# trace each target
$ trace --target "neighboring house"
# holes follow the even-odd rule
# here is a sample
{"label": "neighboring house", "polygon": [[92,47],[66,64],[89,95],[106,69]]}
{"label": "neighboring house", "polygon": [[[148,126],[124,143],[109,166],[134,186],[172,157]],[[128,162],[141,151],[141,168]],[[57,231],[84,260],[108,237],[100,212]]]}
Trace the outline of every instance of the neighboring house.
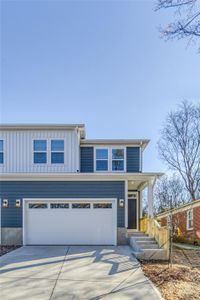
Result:
{"label": "neighboring house", "polygon": [[157,218],[160,222],[162,226],[166,225],[169,219],[169,217],[172,213],[173,226],[174,230],[174,238],[176,241],[187,242],[191,243],[198,244],[200,245],[200,199],[199,199],[186,204],[174,209],[170,212],[171,211],[167,211],[157,215]]}
{"label": "neighboring house", "polygon": [[49,244],[74,244],[113,245],[127,243],[128,232],[139,231],[139,221],[142,214],[142,198],[141,193],[144,188],[148,186],[148,215],[153,216],[153,186],[157,177],[161,175],[160,173],[142,173],[143,152],[150,140],[141,139],[131,140],[86,140],[85,135],[85,126],[81,124],[63,125],[44,124],[38,125],[5,125],[0,125],[0,160],[1,240],[1,244],[22,244],[26,245]]}

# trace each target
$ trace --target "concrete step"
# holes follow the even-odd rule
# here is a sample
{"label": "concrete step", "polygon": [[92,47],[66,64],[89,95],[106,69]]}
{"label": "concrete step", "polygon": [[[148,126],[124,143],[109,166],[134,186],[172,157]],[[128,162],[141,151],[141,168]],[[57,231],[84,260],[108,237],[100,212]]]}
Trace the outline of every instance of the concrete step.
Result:
{"label": "concrete step", "polygon": [[155,241],[155,239],[153,238],[151,238],[147,236],[141,236],[139,237],[135,237],[133,238],[137,241],[135,242],[146,241]]}
{"label": "concrete step", "polygon": [[141,244],[140,243],[139,248],[143,250],[144,249],[159,249],[159,248],[158,244]]}
{"label": "concrete step", "polygon": [[157,250],[151,249],[144,249],[146,250],[138,251],[134,251],[132,252],[135,257],[140,260],[168,260],[168,254],[167,250],[163,249],[155,249]]}
{"label": "concrete step", "polygon": [[132,231],[134,232],[129,231],[128,234],[129,235],[137,237],[140,237],[145,236],[143,237],[147,236],[148,236],[148,235],[142,232],[138,232]]}
{"label": "concrete step", "polygon": [[136,240],[136,242],[138,245],[147,244],[157,244],[157,242],[153,239],[151,240]]}

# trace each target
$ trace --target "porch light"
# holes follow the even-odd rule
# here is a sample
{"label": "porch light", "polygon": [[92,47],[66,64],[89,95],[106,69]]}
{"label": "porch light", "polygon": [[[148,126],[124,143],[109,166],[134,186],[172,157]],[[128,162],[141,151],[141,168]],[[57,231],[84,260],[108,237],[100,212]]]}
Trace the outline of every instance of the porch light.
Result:
{"label": "porch light", "polygon": [[2,204],[3,207],[6,208],[8,207],[8,200],[7,199],[3,199]]}
{"label": "porch light", "polygon": [[124,207],[124,199],[119,199],[119,205],[120,207]]}
{"label": "porch light", "polygon": [[21,207],[21,199],[16,199],[16,205],[14,206],[18,207]]}

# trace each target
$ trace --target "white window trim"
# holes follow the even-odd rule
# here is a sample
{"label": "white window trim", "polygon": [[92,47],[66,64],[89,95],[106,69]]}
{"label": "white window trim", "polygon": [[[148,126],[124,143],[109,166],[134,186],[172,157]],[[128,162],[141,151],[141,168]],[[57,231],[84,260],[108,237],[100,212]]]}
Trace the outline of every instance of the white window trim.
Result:
{"label": "white window trim", "polygon": [[[125,173],[126,171],[126,147],[124,146],[102,146],[104,145],[100,146],[94,147],[94,172],[99,173],[109,172],[114,173]],[[100,171],[96,170],[96,150],[98,149],[107,149],[108,151],[108,170],[104,171]],[[112,150],[115,149],[123,149],[124,151],[124,159],[120,159],[124,161],[124,170],[112,170],[112,160],[113,162],[112,155]]]}
{"label": "white window trim", "polygon": [[[102,147],[95,147],[94,150],[94,171],[100,173],[105,172],[109,172],[109,148],[104,146],[100,146]],[[108,170],[96,170],[96,160],[97,162],[96,154],[96,150],[98,149],[103,149],[108,150],[108,160],[107,158],[108,164]],[[97,159],[100,160],[107,160],[105,159]]]}
{"label": "white window trim", "polygon": [[189,227],[189,222],[191,219],[189,219],[190,212],[192,212],[192,220],[193,222],[193,209],[191,209],[187,211],[187,230],[192,230],[193,229],[193,225],[192,227]]}
{"label": "white window trim", "polygon": [[[56,165],[61,166],[65,164],[65,147],[66,149],[65,144],[65,139],[63,138],[51,138],[50,141],[50,147],[49,145],[50,149],[50,164],[54,166]],[[61,139],[64,143],[64,150],[62,151],[52,151],[51,149],[51,145],[52,141],[60,141]],[[52,163],[51,158],[51,154],[54,153],[63,153],[64,161],[63,163]]]}
{"label": "white window trim", "polygon": [[[32,161],[34,166],[46,166],[48,163],[48,139],[44,138],[34,138],[32,141]],[[34,160],[34,156],[35,152],[44,153],[46,153],[46,163],[35,163]],[[35,151],[34,148],[34,141],[46,141],[46,151]]]}
{"label": "white window trim", "polygon": [[3,151],[0,151],[0,153],[3,153],[3,163],[0,163],[0,166],[3,166],[5,163],[5,143],[4,139],[0,138],[0,141],[3,141]]}

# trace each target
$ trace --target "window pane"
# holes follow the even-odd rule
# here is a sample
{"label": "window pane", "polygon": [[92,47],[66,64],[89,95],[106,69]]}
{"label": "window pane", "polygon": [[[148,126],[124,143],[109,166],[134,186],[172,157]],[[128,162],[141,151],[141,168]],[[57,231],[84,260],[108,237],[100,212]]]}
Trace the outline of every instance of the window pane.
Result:
{"label": "window pane", "polygon": [[93,208],[98,209],[108,209],[112,208],[112,203],[99,203],[97,204],[93,204]]}
{"label": "window pane", "polygon": [[51,151],[64,151],[64,140],[52,140],[51,143]]}
{"label": "window pane", "polygon": [[124,159],[124,149],[112,149],[112,159]]}
{"label": "window pane", "polygon": [[106,160],[97,160],[96,163],[96,170],[99,171],[107,171],[108,169],[108,161]]}
{"label": "window pane", "polygon": [[51,154],[51,163],[54,164],[54,163],[57,164],[64,163],[64,153],[54,152],[52,153]]}
{"label": "window pane", "polygon": [[108,149],[96,149],[96,159],[108,159]]}
{"label": "window pane", "polygon": [[68,209],[69,208],[69,204],[67,203],[51,203],[51,208],[54,209]]}
{"label": "window pane", "polygon": [[47,147],[47,141],[45,140],[34,140],[34,151],[46,151]]}
{"label": "window pane", "polygon": [[81,209],[90,208],[90,203],[74,203],[73,205],[72,203],[72,208],[75,209]]}
{"label": "window pane", "polygon": [[35,152],[34,155],[34,163],[46,163],[47,161],[46,157],[47,157],[46,153],[44,152]]}
{"label": "window pane", "polygon": [[45,203],[33,203],[35,204],[31,203],[29,205],[30,210],[31,209],[41,209],[39,208],[43,209],[48,207],[49,206]]}
{"label": "window pane", "polygon": [[3,152],[0,152],[0,164],[3,164],[4,163],[3,158]]}
{"label": "window pane", "polygon": [[118,160],[114,160],[113,162],[112,160],[112,171],[121,171],[119,170],[123,171],[124,169],[124,161],[123,160],[119,160],[118,162]]}
{"label": "window pane", "polygon": [[0,152],[3,152],[3,140],[0,140]]}

